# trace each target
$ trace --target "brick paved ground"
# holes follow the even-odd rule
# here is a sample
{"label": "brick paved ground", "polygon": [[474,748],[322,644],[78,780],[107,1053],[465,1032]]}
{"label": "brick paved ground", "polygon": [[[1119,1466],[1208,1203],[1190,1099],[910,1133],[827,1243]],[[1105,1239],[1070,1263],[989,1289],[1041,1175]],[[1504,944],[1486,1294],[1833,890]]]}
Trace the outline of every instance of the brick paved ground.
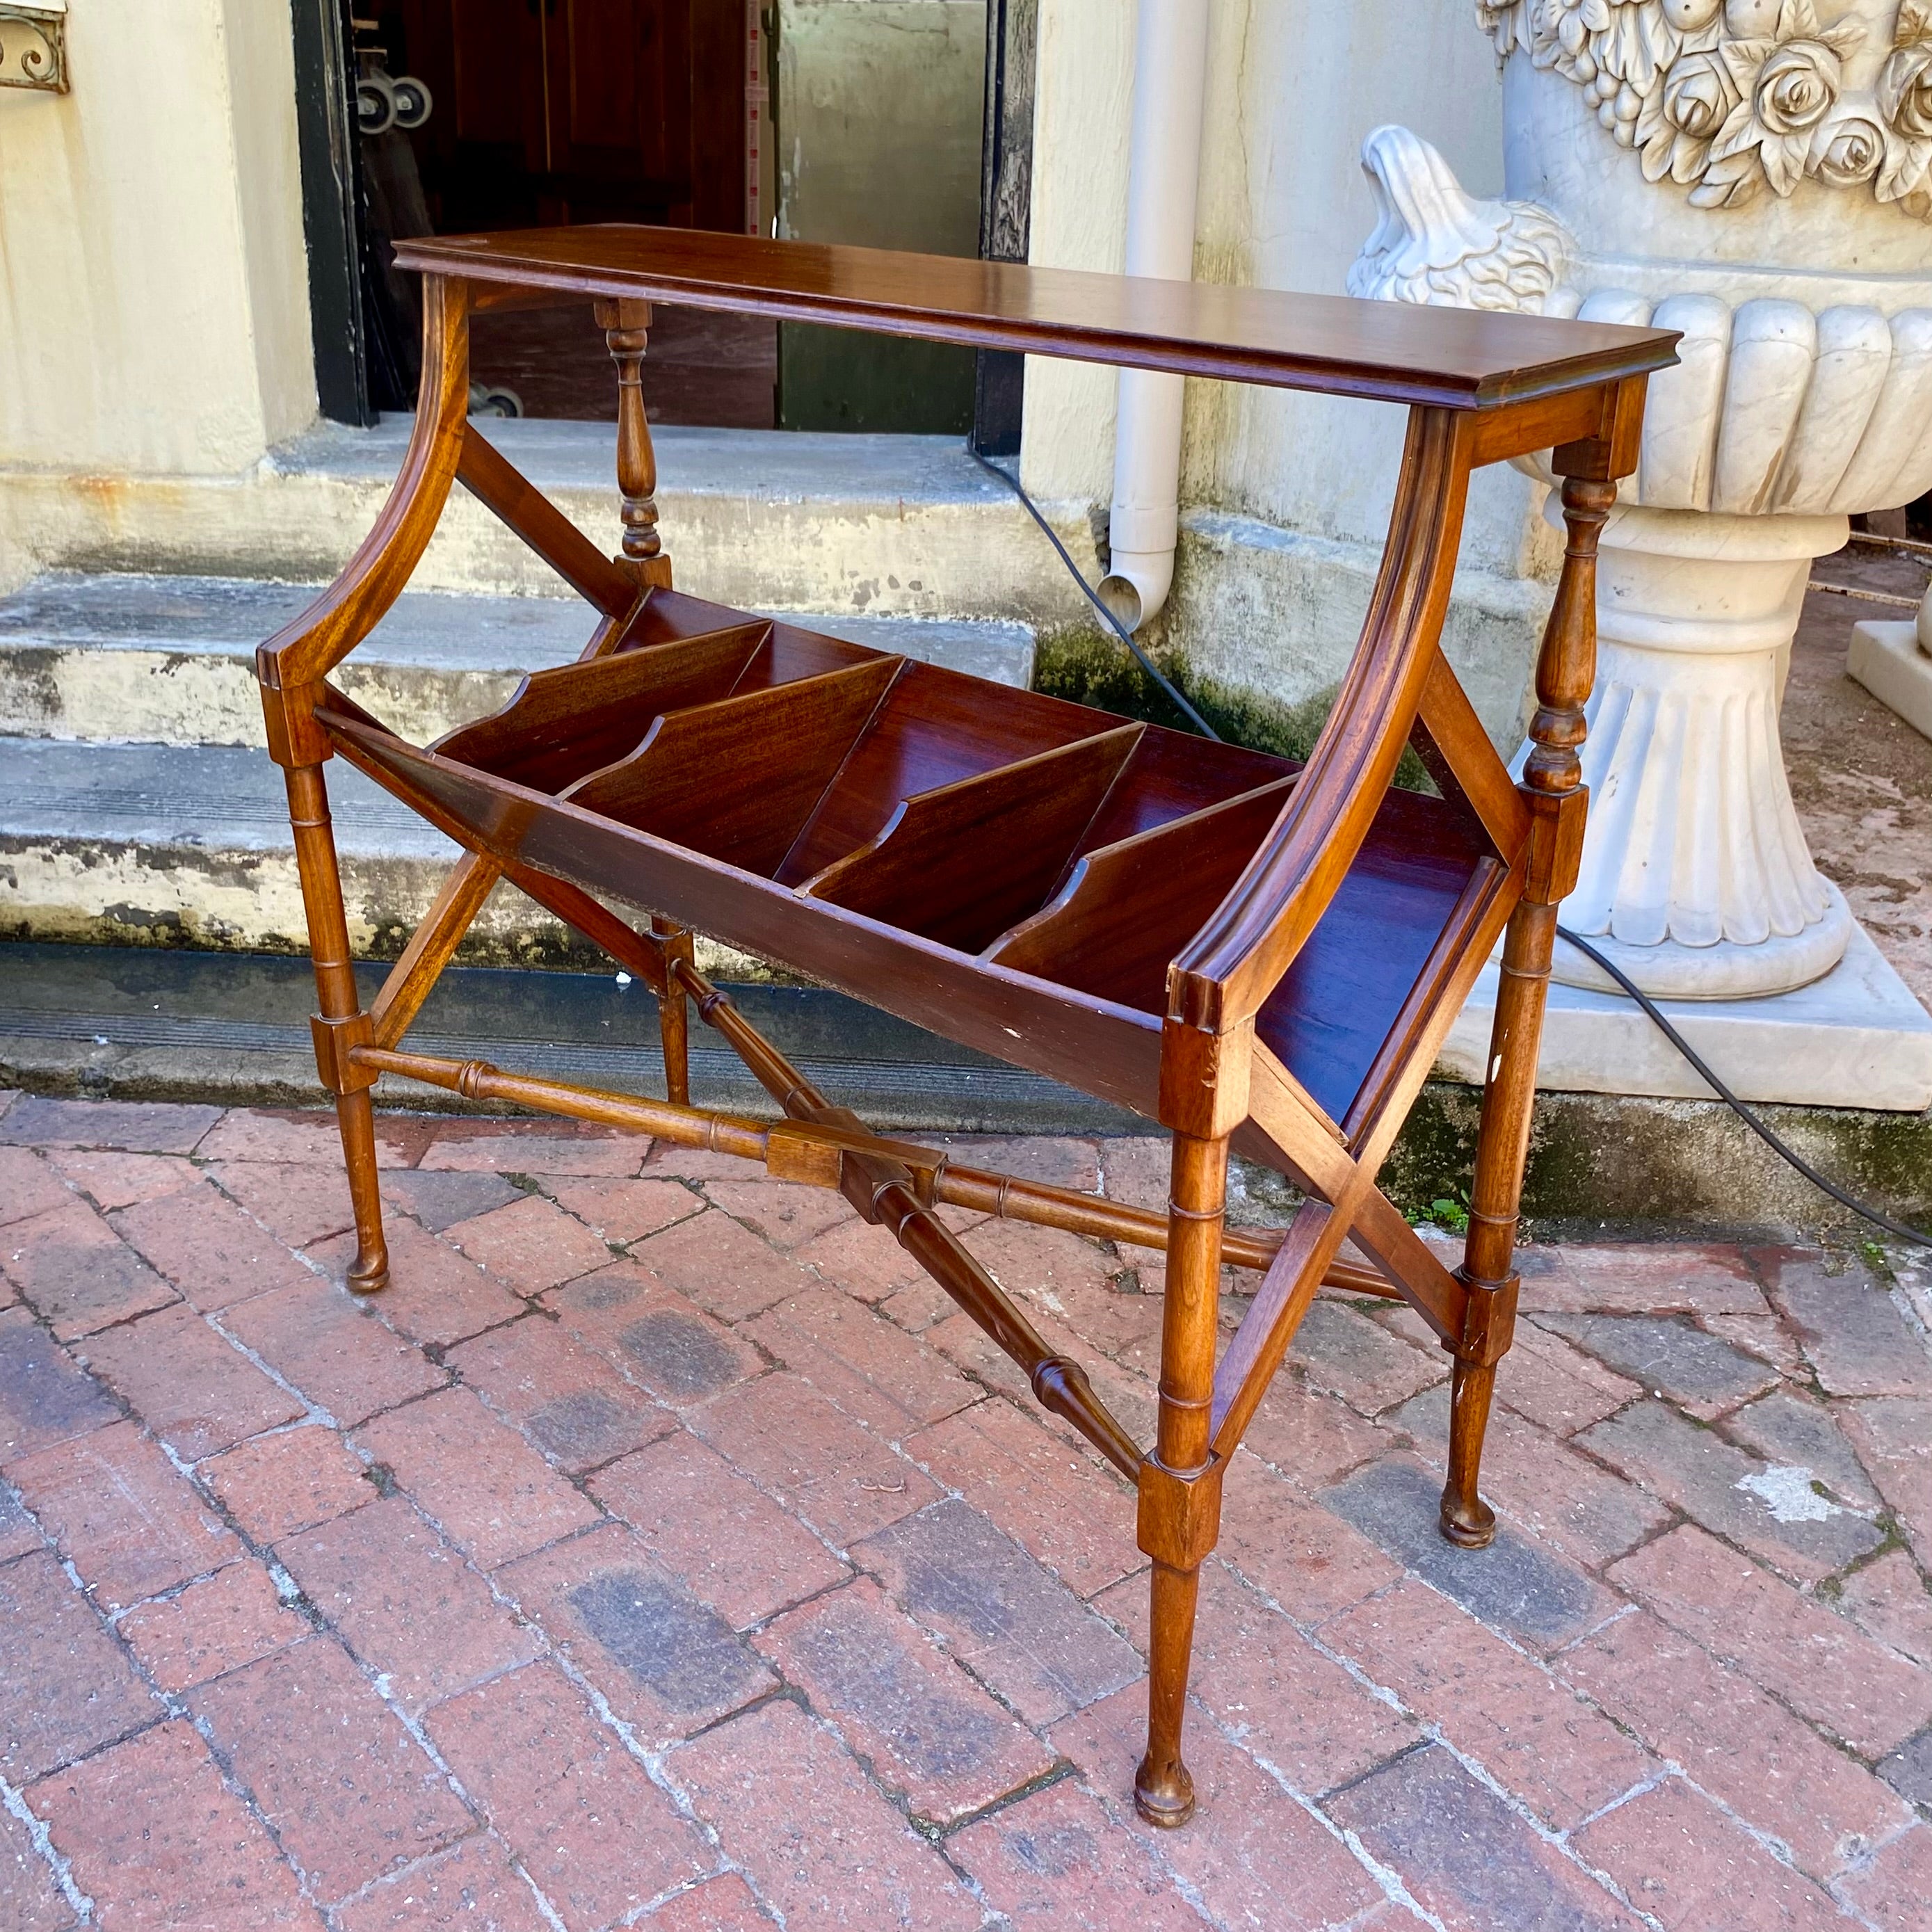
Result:
{"label": "brick paved ground", "polygon": [[[1133,1822],[1126,1797],[1141,1736],[1145,1586],[1124,1485],[1027,1407],[1001,1358],[843,1204],[707,1160],[543,1124],[386,1119],[382,1130],[398,1285],[369,1305],[343,1292],[346,1202],[326,1118],[0,1098],[0,1927],[467,1928],[850,1927],[1612,1928],[1914,1928],[1932,1924],[1931,1275],[1888,1279],[1807,1251],[1574,1247],[1528,1251],[1522,1343],[1504,1367],[1489,1485],[1508,1527],[1489,1553],[1455,1552],[1433,1531],[1444,1361],[1401,1314],[1324,1300],[1232,1473],[1226,1539],[1204,1586],[1190,1753],[1204,1804],[1190,1828],[1160,1838]],[[1074,1337],[1132,1426],[1148,1427],[1159,1266],[1070,1238],[987,1223],[970,1239],[1049,1334]],[[1000,1149],[1022,1171],[1150,1201],[1161,1186],[1154,1143],[1044,1140]]]}

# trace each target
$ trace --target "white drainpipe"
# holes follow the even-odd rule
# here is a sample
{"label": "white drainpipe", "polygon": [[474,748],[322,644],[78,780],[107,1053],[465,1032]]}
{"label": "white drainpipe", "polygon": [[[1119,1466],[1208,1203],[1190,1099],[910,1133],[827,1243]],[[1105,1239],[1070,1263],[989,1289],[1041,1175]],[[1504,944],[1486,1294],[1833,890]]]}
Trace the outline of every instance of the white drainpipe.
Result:
{"label": "white drainpipe", "polygon": [[[1207,62],[1209,0],[1139,0],[1132,126],[1125,270],[1130,275],[1192,280]],[[1124,369],[1118,376],[1115,466],[1110,530],[1111,569],[1100,586],[1101,596],[1128,630],[1138,630],[1163,608],[1172,584],[1176,550],[1184,379],[1177,375]]]}

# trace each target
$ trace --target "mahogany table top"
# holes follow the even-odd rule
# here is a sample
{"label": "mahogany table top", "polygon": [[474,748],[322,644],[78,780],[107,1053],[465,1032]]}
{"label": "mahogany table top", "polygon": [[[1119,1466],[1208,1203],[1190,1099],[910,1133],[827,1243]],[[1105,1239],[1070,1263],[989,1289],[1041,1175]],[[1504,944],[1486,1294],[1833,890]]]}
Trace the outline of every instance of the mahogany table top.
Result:
{"label": "mahogany table top", "polygon": [[1182,374],[1460,410],[1486,410],[1653,370],[1674,362],[1674,332],[1486,311],[1442,308],[626,224],[606,224],[404,240],[395,245],[400,266],[487,284],[668,302]]}

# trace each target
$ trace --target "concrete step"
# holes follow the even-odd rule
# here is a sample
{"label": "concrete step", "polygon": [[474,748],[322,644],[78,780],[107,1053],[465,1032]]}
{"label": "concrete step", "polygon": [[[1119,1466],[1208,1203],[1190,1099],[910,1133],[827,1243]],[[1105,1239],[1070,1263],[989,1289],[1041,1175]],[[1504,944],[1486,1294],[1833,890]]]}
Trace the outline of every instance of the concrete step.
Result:
{"label": "concrete step", "polygon": [[[262,751],[239,747],[83,743],[0,737],[0,913],[8,936],[286,952],[304,950],[306,928],[280,776]],[[457,848],[339,759],[328,775],[352,934],[358,952],[394,952],[430,902]],[[554,926],[516,894],[484,909],[486,944],[547,952],[557,943]]]}
{"label": "concrete step", "polygon": [[[230,952],[307,953],[307,926],[280,774],[262,751],[244,747],[87,743],[0,736],[0,939],[200,949]],[[400,952],[459,853],[455,845],[340,758],[326,768],[352,947],[357,958],[392,959]],[[475,922],[460,957],[469,964],[603,968],[605,957],[508,884],[500,885]],[[715,976],[769,978],[764,964],[700,937],[698,958]]]}
{"label": "concrete step", "polygon": [[[664,428],[656,430],[662,530],[681,589],[742,608],[765,605],[836,617],[886,615],[1086,625],[1082,597],[1013,496],[953,438]],[[400,464],[412,422],[397,415],[368,430],[320,424],[235,476],[99,476],[0,470],[0,590],[16,589],[40,571],[147,572],[326,582],[339,571],[376,519]],[[614,424],[478,419],[477,427],[602,548],[620,536]],[[417,590],[548,596],[560,590],[553,572],[459,486],[412,580]],[[1091,581],[1099,561],[1084,502],[1046,506]]]}
{"label": "concrete step", "polygon": [[[262,746],[265,740],[252,660],[255,646],[308,605],[317,585],[231,578],[52,572],[0,600],[0,732],[30,736],[184,746]],[[338,674],[346,692],[412,741],[422,743],[502,704],[526,672],[574,659],[595,626],[594,614],[574,597],[408,592]],[[1034,633],[1019,622],[846,615],[802,620],[831,634],[1013,685],[1025,685],[1033,673]]]}

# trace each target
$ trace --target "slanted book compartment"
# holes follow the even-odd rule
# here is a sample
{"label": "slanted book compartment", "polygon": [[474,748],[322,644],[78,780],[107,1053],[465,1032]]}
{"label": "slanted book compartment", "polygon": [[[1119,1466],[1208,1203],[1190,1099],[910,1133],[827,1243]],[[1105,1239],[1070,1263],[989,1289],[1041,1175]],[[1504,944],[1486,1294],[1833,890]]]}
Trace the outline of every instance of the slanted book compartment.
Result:
{"label": "slanted book compartment", "polygon": [[[431,753],[481,781],[441,794],[487,844],[518,846],[550,800],[779,890],[800,916],[864,922],[959,954],[958,970],[1019,974],[1156,1030],[1166,1010],[1167,970],[1234,887],[1293,796],[1299,768],[1290,761],[1118,717],[667,592],[652,592],[603,656],[530,676],[500,711],[439,740]],[[1258,1034],[1336,1120],[1357,1102],[1469,903],[1472,884],[1495,852],[1456,802],[1391,791],[1336,897],[1257,1018]],[[358,760],[384,776],[375,740],[362,729]],[[758,949],[755,937],[720,928],[718,936]]]}

